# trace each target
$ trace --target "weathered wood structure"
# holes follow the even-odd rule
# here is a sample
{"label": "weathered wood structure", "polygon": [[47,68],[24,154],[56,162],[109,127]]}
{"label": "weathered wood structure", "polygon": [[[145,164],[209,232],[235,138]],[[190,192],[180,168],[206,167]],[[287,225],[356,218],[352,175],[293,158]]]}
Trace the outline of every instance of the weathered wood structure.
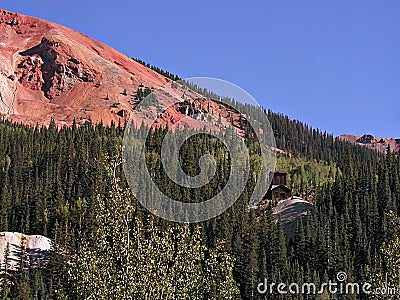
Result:
{"label": "weathered wood structure", "polygon": [[287,172],[282,170],[272,171],[273,175],[273,178],[269,189],[267,193],[264,198],[265,199],[271,200],[278,201],[290,198],[292,196],[291,191],[291,190],[287,185]]}

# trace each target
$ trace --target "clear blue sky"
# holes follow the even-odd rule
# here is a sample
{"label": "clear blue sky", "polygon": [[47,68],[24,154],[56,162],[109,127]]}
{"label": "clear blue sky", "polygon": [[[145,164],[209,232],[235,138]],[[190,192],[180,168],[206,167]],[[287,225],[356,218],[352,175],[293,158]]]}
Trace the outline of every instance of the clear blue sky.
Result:
{"label": "clear blue sky", "polygon": [[129,56],[139,58],[184,77],[207,76],[220,78],[239,85],[255,97],[257,101],[265,107],[285,114],[336,135],[343,133],[363,134],[368,133],[385,137],[400,137],[400,17],[400,1],[336,1],[306,0],[287,1],[283,0],[237,1],[214,0],[124,1],[73,0],[63,1],[32,0],[18,1],[2,1],[0,8],[46,19],[68,26],[108,44]]}

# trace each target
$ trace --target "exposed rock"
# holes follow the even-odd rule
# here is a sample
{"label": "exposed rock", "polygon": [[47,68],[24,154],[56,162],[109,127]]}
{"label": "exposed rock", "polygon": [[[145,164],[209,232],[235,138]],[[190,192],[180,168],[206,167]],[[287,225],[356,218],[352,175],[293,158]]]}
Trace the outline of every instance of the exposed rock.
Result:
{"label": "exposed rock", "polygon": [[[296,196],[289,197],[290,198],[279,201],[273,209],[273,214],[276,221],[281,223],[285,232],[286,240],[288,243],[293,236],[294,236],[297,222],[301,217],[307,216],[314,207],[313,203]],[[272,202],[272,200],[262,200],[264,201],[254,206],[247,208],[250,210],[263,210],[267,208]]]}
{"label": "exposed rock", "polygon": [[0,265],[4,266],[4,255],[8,246],[9,254],[8,258],[9,264],[9,270],[13,271],[17,270],[20,264],[20,255],[22,251],[25,251],[29,257],[31,263],[36,265],[45,264],[46,254],[51,248],[51,241],[47,238],[43,236],[39,235],[25,235],[20,233],[14,232],[0,232]]}
{"label": "exposed rock", "polygon": [[101,121],[105,124],[116,123],[121,119],[126,119],[130,115],[121,111],[129,112],[133,109],[128,97],[122,99],[118,113],[112,111],[109,105],[103,105],[102,98],[106,95],[114,102],[118,102],[120,94],[125,88],[136,90],[140,82],[151,87],[157,87],[169,82],[167,78],[138,63],[108,46],[66,27],[50,22],[6,11],[0,9],[0,114],[10,120],[32,125],[37,123],[47,125],[53,117],[57,125],[72,125],[74,119],[85,120],[90,119],[95,122]]}
{"label": "exposed rock", "polygon": [[277,205],[273,209],[273,213],[276,219],[279,219],[283,226],[286,235],[286,239],[290,241],[290,238],[294,236],[296,227],[296,221],[300,218],[307,215],[309,211],[313,209],[313,204],[301,198],[297,197],[291,197],[291,198],[279,201]]}
{"label": "exposed rock", "polygon": [[371,143],[375,142],[375,137],[373,135],[367,134],[365,135],[364,135],[356,140],[357,143],[367,144],[371,144]]}
{"label": "exposed rock", "polygon": [[348,141],[352,143],[364,146],[375,150],[379,152],[384,153],[387,151],[388,146],[390,146],[390,149],[396,153],[400,153],[400,139],[388,138],[377,138],[370,134],[366,134],[362,136],[358,136],[346,134],[342,134],[344,135],[339,136],[339,139]]}
{"label": "exposed rock", "polygon": [[39,55],[35,54],[25,58],[21,60],[17,67],[16,74],[18,80],[23,86],[28,88],[32,90],[41,90],[44,82],[42,75],[41,68],[43,64],[43,61]]}
{"label": "exposed rock", "polygon": [[[62,43],[54,39],[42,38],[41,43],[27,50],[19,53],[25,58],[18,65],[18,69],[23,69],[23,71],[18,70],[22,75],[19,80],[23,85],[32,89],[38,89],[39,86],[43,92],[45,97],[51,100],[70,90],[80,82],[93,82],[97,76],[97,72],[86,65],[82,64],[78,59],[66,57],[62,52],[58,52],[55,48],[60,47]],[[37,80],[34,85],[27,84],[26,77],[30,82],[32,77],[42,79],[40,83]]]}
{"label": "exposed rock", "polygon": [[[111,124],[124,124],[141,100],[123,91],[137,91],[140,87],[146,91],[156,91],[161,87],[167,86],[158,97],[166,104],[176,103],[166,111],[161,111],[168,106],[150,104],[149,110],[142,115],[145,119],[151,116],[159,116],[155,126],[174,126],[183,120],[184,124],[194,129],[204,129],[204,119],[214,123],[214,131],[223,126],[233,124],[240,131],[240,116],[235,112],[177,84],[171,85],[172,81],[102,43],[68,28],[48,21],[0,10],[0,117],[30,125],[42,124],[47,126],[53,118],[56,125],[71,126],[75,119],[82,123],[89,119],[96,123]],[[118,106],[109,104],[118,103]]]}

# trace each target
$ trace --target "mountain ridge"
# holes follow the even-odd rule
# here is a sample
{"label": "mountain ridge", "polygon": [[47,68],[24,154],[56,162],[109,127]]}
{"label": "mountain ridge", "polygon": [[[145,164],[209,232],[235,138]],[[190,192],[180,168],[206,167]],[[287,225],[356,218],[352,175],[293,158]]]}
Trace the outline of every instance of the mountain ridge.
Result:
{"label": "mountain ridge", "polygon": [[351,142],[351,143],[360,145],[365,146],[371,149],[374,149],[379,152],[384,153],[387,151],[388,147],[396,153],[400,153],[400,138],[382,138],[376,137],[371,134],[365,134],[361,136],[354,135],[350,134],[343,134],[339,136],[339,139]]}
{"label": "mountain ridge", "polygon": [[52,22],[3,10],[0,11],[0,113],[6,119],[27,124],[48,124],[52,117],[57,125],[71,125],[75,117],[81,123],[89,119],[97,123],[101,121],[107,124],[120,121],[122,112],[131,110],[137,90],[141,85],[154,89],[172,81],[114,49],[104,44],[74,30]]}
{"label": "mountain ridge", "polygon": [[[155,106],[151,114],[157,115],[157,119],[151,125],[155,127],[170,127],[182,120],[179,126],[188,126],[194,129],[206,127],[211,130],[219,130],[215,122],[210,124],[202,122],[206,114],[213,119],[221,118],[228,127],[231,123],[240,131],[240,114],[235,112],[231,108],[191,90],[190,94],[182,85],[173,83],[178,77],[166,72],[160,72],[140,61],[130,58],[107,45],[67,27],[48,21],[11,12],[0,9],[0,116],[5,120],[21,123],[25,125],[49,125],[51,121],[57,126],[71,126],[75,123],[79,125],[89,121],[106,125],[115,124],[124,124],[129,120],[138,104],[151,92],[157,92],[161,105],[168,109],[162,114]],[[151,123],[149,118],[141,116],[144,123]]]}

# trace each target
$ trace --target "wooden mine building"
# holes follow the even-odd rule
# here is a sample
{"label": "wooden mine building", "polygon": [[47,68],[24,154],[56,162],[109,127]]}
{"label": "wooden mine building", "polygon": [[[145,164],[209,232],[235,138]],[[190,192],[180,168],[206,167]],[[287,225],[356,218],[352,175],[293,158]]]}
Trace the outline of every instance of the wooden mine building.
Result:
{"label": "wooden mine building", "polygon": [[287,172],[283,170],[279,170],[275,171],[272,171],[273,175],[273,178],[269,189],[267,193],[264,198],[269,200],[278,201],[290,198],[292,196],[291,191],[291,190],[287,185]]}

